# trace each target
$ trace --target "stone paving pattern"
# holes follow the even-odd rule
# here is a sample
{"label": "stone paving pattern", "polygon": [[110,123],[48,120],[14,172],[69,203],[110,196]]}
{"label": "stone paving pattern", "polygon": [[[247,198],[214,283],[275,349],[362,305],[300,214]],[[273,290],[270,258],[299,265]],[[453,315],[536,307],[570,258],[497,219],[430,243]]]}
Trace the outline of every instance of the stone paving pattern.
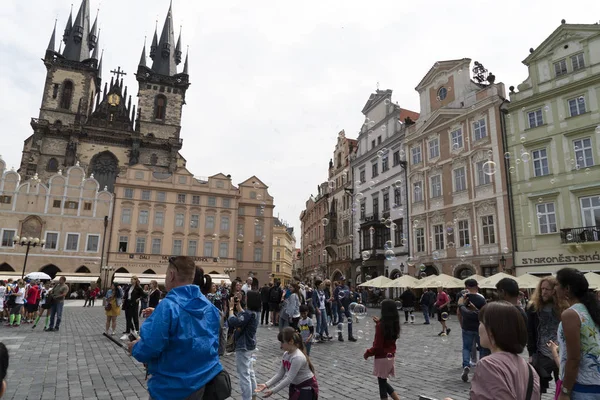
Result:
{"label": "stone paving pattern", "polygon": [[[33,331],[28,323],[18,328],[0,327],[0,340],[8,346],[11,358],[7,380],[8,388],[5,398],[11,400],[91,399],[110,400],[127,400],[148,399],[144,368],[121,348],[102,335],[105,321],[104,310],[99,304],[92,308],[81,308],[83,301],[71,301],[66,303],[60,332],[45,333],[39,326]],[[439,337],[440,325],[436,322],[431,325],[423,325],[422,315],[418,315],[414,325],[402,325],[401,337],[397,342],[396,377],[389,380],[402,399],[418,399],[421,394],[441,400],[446,397],[461,400],[468,400],[469,384],[461,382],[461,341],[460,328],[454,316],[449,322],[452,332],[447,338]],[[310,357],[316,369],[321,399],[349,399],[362,400],[379,398],[377,380],[372,376],[373,358],[366,361],[362,357],[365,349],[371,346],[374,330],[370,317],[354,325],[359,342],[333,342],[313,345]],[[282,352],[277,341],[277,328],[259,327],[257,358],[255,367],[258,383],[263,383],[271,377],[280,366]],[[234,354],[222,357],[222,363],[231,375],[233,388],[232,399],[241,399],[235,368]],[[118,319],[118,335],[124,330],[125,321],[123,312]],[[270,397],[274,399],[287,399],[287,390]],[[553,393],[542,396],[544,400],[553,399]],[[330,333],[335,337],[336,329],[330,326]],[[344,336],[347,340],[347,331],[344,325]]]}

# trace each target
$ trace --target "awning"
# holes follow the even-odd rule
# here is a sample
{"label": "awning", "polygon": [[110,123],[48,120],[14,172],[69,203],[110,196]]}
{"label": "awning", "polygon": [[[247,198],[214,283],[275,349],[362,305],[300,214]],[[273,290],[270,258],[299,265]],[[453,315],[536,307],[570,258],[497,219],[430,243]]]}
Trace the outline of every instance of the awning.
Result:
{"label": "awning", "polygon": [[159,286],[164,286],[165,274],[144,274],[122,273],[114,273],[113,281],[118,284],[130,284],[132,276],[137,276],[140,281],[140,284],[144,285],[149,284],[151,280],[156,280]]}
{"label": "awning", "polygon": [[19,272],[4,272],[0,273],[0,280],[4,281],[8,281],[8,279],[13,279],[13,281],[17,280],[21,278],[21,273]]}
{"label": "awning", "polygon": [[209,274],[210,278],[211,276],[212,283],[216,284],[217,286],[221,284],[221,281],[224,281],[225,285],[229,286],[231,285],[231,281],[229,277],[229,275],[221,274]]}
{"label": "awning", "polygon": [[65,275],[57,274],[53,280],[54,281],[59,281],[60,277],[63,276],[66,278],[66,283],[96,283],[100,276],[93,274],[81,273],[77,274],[75,273],[73,274]]}

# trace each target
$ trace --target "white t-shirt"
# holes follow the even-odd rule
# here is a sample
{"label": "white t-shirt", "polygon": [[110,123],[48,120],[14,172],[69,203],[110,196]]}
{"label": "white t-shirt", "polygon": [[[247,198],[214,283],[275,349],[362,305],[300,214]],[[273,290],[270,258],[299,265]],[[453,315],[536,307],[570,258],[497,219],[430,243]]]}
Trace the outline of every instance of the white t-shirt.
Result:
{"label": "white t-shirt", "polygon": [[244,294],[248,294],[246,293],[251,290],[251,286],[250,286],[246,283],[242,286],[241,290],[242,292],[243,290]]}
{"label": "white t-shirt", "polygon": [[5,286],[0,286],[0,310],[3,310],[4,303],[4,299],[6,290]]}
{"label": "white t-shirt", "polygon": [[18,293],[18,294],[15,300],[15,304],[24,304],[25,294],[25,288],[19,288]]}
{"label": "white t-shirt", "polygon": [[318,291],[319,303],[319,308],[320,310],[324,310],[326,309],[326,305],[325,294],[323,291]]}

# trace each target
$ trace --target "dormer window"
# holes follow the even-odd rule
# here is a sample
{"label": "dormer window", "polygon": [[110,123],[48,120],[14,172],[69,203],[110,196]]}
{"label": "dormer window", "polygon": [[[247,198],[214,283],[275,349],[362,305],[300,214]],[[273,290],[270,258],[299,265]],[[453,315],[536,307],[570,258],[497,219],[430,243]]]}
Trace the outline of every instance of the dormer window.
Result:
{"label": "dormer window", "polygon": [[164,120],[165,118],[166,105],[167,101],[165,96],[161,95],[158,95],[155,100],[155,107],[154,118],[157,120]]}
{"label": "dormer window", "polygon": [[555,74],[557,77],[563,75],[567,74],[568,71],[567,68],[566,60],[564,59],[554,63]]}

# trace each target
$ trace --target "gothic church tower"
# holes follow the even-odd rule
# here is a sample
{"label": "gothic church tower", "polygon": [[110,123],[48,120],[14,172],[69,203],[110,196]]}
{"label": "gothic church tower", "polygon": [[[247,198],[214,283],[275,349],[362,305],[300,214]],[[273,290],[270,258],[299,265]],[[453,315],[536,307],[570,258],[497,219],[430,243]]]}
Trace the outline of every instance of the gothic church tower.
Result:
{"label": "gothic church tower", "polygon": [[43,181],[57,171],[78,163],[99,181],[101,190],[105,186],[112,191],[117,174],[125,172],[127,166],[141,163],[160,173],[170,173],[186,163],[179,153],[182,146],[180,135],[181,112],[189,82],[187,60],[181,73],[177,73],[177,65],[181,63],[181,36],[173,49],[174,37],[171,6],[168,12],[160,42],[155,34],[150,56],[154,59],[151,69],[146,66],[145,47],[136,76],[139,83],[137,112],[122,78],[126,74],[120,67],[111,71],[114,76],[102,86],[102,57],[99,53],[98,17],[92,24],[90,17],[90,0],[82,0],[76,17],[69,16],[63,35],[64,48],[60,45],[56,51],[56,25],[43,60],[47,71],[39,117],[31,120],[33,134],[25,140],[19,172],[26,178],[37,173]]}

